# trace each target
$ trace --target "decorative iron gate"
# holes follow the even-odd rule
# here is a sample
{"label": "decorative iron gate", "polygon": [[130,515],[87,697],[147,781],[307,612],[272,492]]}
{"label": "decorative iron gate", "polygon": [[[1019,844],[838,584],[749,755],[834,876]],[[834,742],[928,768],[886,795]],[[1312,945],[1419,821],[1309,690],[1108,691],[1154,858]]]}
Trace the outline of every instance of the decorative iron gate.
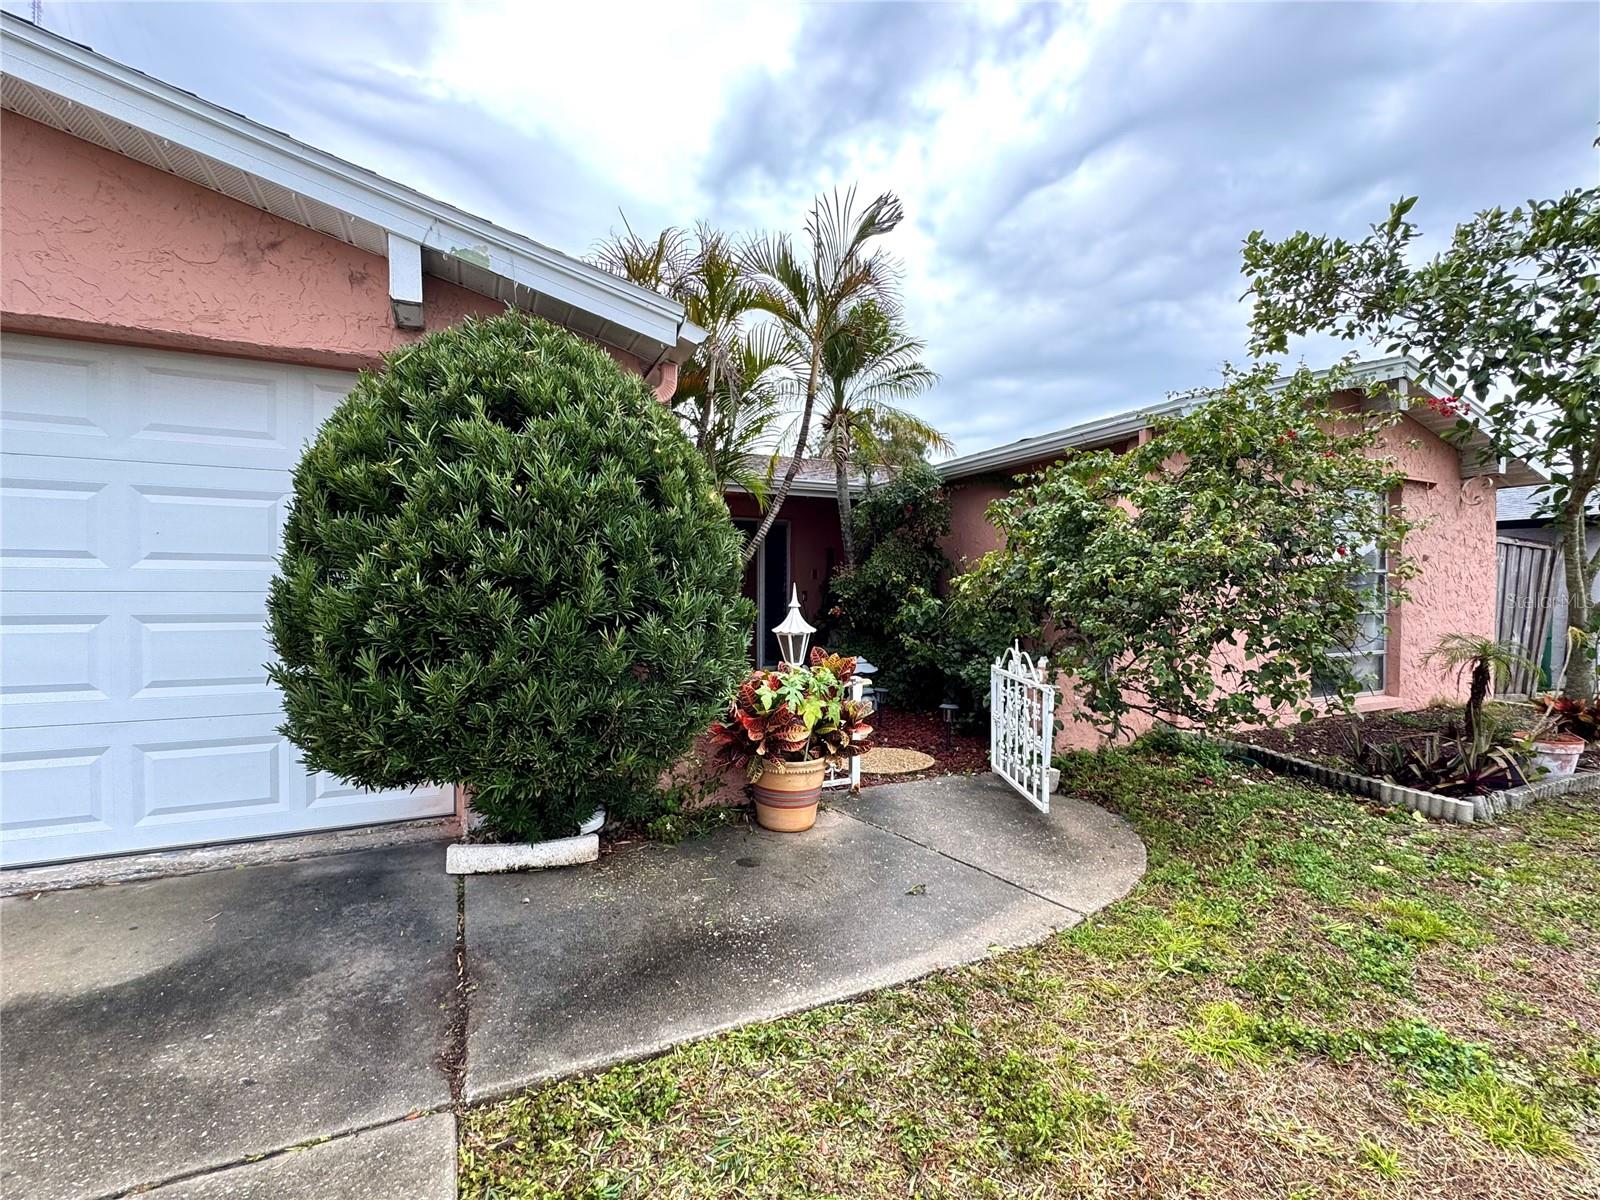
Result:
{"label": "decorative iron gate", "polygon": [[1051,751],[1057,689],[1047,681],[1047,658],[1034,660],[1015,644],[991,665],[990,726],[990,754],[992,770],[1042,812],[1049,813]]}

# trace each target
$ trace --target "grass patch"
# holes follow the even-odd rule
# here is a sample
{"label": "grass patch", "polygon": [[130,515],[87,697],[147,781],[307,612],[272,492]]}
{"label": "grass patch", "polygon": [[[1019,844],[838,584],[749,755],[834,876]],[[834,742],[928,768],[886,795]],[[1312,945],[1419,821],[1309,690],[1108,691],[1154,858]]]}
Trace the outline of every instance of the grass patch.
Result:
{"label": "grass patch", "polygon": [[1448,827],[1386,812],[1245,767],[1208,749],[1191,755],[1169,746],[1063,759],[1066,790],[1124,815],[1147,842],[1150,872],[1131,896],[1090,921],[1038,946],[867,997],[685,1046],[649,1063],[564,1082],[467,1112],[461,1126],[462,1197],[481,1200],[521,1198],[887,1197],[1584,1195],[1600,1165],[1600,801],[1579,797],[1545,803],[1495,827]]}

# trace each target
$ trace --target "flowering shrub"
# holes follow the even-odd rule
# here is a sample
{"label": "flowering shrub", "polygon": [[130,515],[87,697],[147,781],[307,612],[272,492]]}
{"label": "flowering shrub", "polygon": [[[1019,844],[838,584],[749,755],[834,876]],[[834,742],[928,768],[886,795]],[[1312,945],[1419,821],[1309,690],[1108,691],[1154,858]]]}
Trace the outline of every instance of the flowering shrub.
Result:
{"label": "flowering shrub", "polygon": [[[1004,542],[951,585],[957,602],[985,614],[1024,613],[1055,669],[1070,677],[1081,704],[1075,717],[1115,736],[1139,715],[1210,730],[1259,723],[1264,714],[1296,709],[1305,720],[1315,715],[1313,691],[1345,708],[1363,684],[1354,668],[1370,630],[1400,598],[1413,568],[1398,551],[1411,524],[1402,506],[1385,503],[1404,477],[1382,450],[1380,435],[1399,415],[1335,409],[1330,397],[1351,384],[1339,371],[1320,377],[1303,368],[1282,381],[1270,365],[1245,373],[1227,370],[1223,387],[1154,429],[1150,438],[1125,452],[1075,451],[990,505],[988,515]],[[1383,589],[1376,583],[1374,563],[1387,566]]]}
{"label": "flowering shrub", "polygon": [[1426,406],[1440,416],[1453,419],[1467,418],[1469,412],[1467,404],[1461,397],[1453,396],[1445,396],[1439,397],[1430,396],[1423,398]]}
{"label": "flowering shrub", "polygon": [[808,667],[783,663],[775,670],[756,669],[742,683],[726,716],[709,729],[718,762],[742,764],[750,781],[758,779],[769,761],[803,762],[823,759],[835,767],[869,748],[871,705],[849,698],[849,685],[856,671],[856,658],[832,655],[818,648],[812,650]]}

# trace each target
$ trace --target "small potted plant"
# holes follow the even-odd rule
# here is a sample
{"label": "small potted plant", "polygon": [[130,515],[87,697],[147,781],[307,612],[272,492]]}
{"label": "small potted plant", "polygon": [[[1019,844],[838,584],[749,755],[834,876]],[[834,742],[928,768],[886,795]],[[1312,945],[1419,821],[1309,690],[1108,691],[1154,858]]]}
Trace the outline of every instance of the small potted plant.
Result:
{"label": "small potted plant", "polygon": [[753,787],[758,823],[768,830],[799,833],[813,827],[827,767],[840,765],[869,748],[871,705],[850,696],[857,660],[812,649],[808,666],[781,663],[775,670],[754,670],[739,687],[727,716],[713,725],[710,732],[720,762],[742,764]]}
{"label": "small potted plant", "polygon": [[1534,767],[1539,768],[1550,777],[1565,777],[1575,774],[1578,762],[1587,747],[1586,738],[1564,727],[1553,708],[1546,708],[1531,730],[1519,731],[1515,734]]}

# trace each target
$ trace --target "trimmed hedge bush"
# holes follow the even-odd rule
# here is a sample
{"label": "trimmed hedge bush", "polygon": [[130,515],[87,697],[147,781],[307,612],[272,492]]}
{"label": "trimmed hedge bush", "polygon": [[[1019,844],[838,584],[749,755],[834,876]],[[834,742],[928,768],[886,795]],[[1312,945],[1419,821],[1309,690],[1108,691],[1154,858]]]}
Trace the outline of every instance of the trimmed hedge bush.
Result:
{"label": "trimmed hedge bush", "polygon": [[281,661],[270,670],[285,699],[285,732],[310,765],[372,788],[464,783],[492,835],[511,841],[567,835],[598,806],[622,817],[650,816],[658,776],[721,711],[745,670],[753,612],[741,595],[740,539],[702,461],[670,412],[602,349],[545,322],[514,313],[437,332],[390,356],[382,374],[365,373],[307,450],[295,474],[280,569],[268,597],[270,635]]}

